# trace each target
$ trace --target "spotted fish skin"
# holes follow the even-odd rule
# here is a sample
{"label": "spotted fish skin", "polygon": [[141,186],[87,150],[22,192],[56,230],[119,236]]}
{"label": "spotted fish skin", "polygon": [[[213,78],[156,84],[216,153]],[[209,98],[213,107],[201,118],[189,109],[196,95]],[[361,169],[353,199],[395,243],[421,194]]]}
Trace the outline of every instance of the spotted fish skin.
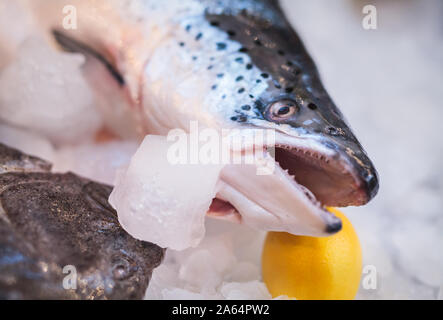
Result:
{"label": "spotted fish skin", "polygon": [[[355,183],[354,188],[365,190],[365,194],[358,192],[358,196],[351,195],[339,201],[331,201],[328,205],[361,205],[372,199],[378,191],[378,175],[373,165],[336,106],[322,85],[317,69],[305,49],[302,42],[286,18],[277,1],[269,0],[172,0],[165,1],[149,0],[34,0],[33,4],[44,12],[44,20],[51,30],[57,29],[101,53],[105,59],[111,63],[119,74],[119,83],[125,83],[122,89],[129,98],[127,106],[136,123],[139,132],[165,135],[173,128],[189,129],[190,121],[197,120],[199,125],[218,129],[231,128],[253,128],[274,129],[291,140],[291,146],[296,145],[310,154],[318,154],[326,150],[342,163],[340,170],[345,170]],[[59,13],[64,4],[71,4],[77,7],[78,30],[63,30]],[[296,111],[289,117],[274,119],[271,108],[278,101],[290,102]],[[297,177],[305,185],[310,185],[303,177]],[[309,164],[310,159],[304,159],[303,164]],[[332,192],[325,189],[324,194]],[[308,175],[306,180],[312,180]]]}
{"label": "spotted fish skin", "polygon": [[210,24],[228,33],[230,39],[241,43],[242,47],[240,51],[247,54],[253,66],[259,68],[262,76],[255,81],[265,81],[269,86],[258,96],[251,98],[252,113],[247,113],[241,108],[234,110],[239,116],[234,116],[231,120],[241,122],[245,122],[260,126],[267,126],[266,122],[272,121],[267,115],[267,107],[277,100],[287,100],[295,101],[298,106],[298,112],[292,117],[278,124],[288,124],[291,130],[301,132],[302,136],[315,137],[328,147],[348,154],[353,166],[358,169],[367,184],[368,195],[369,199],[373,198],[378,191],[378,174],[363,148],[347,124],[342,113],[336,106],[323,86],[316,67],[306,50],[301,40],[292,27],[281,9],[277,0],[247,0],[237,2],[237,6],[231,6],[232,1],[220,1],[213,7],[209,6],[206,17]]}

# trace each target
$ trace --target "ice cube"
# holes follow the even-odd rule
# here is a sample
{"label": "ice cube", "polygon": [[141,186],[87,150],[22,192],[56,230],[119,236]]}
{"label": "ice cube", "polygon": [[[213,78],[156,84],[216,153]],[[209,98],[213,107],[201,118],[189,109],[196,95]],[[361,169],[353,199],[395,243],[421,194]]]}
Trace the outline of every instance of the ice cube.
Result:
{"label": "ice cube", "polygon": [[119,220],[124,229],[134,237],[138,239],[155,243],[159,246],[179,250],[197,246],[203,237],[205,232],[204,221],[205,215],[216,193],[216,185],[222,165],[174,164],[168,161],[168,151],[174,143],[167,141],[166,137],[154,136],[147,136],[133,157],[127,170],[118,175],[115,187],[109,199],[112,206],[116,209],[119,216]]}
{"label": "ice cube", "polygon": [[198,248],[185,250],[176,254],[176,257],[182,261],[187,261],[189,256],[191,256],[197,250],[206,250],[209,254],[207,260],[211,262],[214,268],[218,274],[224,274],[229,271],[233,268],[236,262],[236,258],[234,254],[234,248],[236,245],[231,237],[227,234],[214,235],[210,234],[209,236],[205,237],[203,241],[199,244]]}
{"label": "ice cube", "polygon": [[181,282],[178,278],[178,271],[175,264],[170,264],[163,262],[160,266],[155,269],[150,280],[148,288],[146,292],[145,299],[156,300],[163,299],[163,290],[167,288],[169,289],[180,288],[181,286]]}
{"label": "ice cube", "polygon": [[54,149],[50,142],[46,139],[32,132],[10,126],[0,123],[0,142],[9,146],[20,150],[28,154],[33,155],[52,162],[55,158],[54,153]]}
{"label": "ice cube", "polygon": [[175,289],[164,289],[162,292],[163,299],[170,300],[202,300],[206,298],[201,294],[195,293],[191,291],[183,289],[177,288],[173,288]]}
{"label": "ice cube", "polygon": [[17,58],[3,69],[0,75],[0,118],[7,123],[29,129],[47,137],[53,142],[58,144],[65,143],[76,143],[89,137],[101,127],[101,118],[93,103],[93,95],[87,83],[84,79],[80,69],[85,60],[83,56],[79,54],[60,53],[49,46],[43,38],[33,36],[24,41],[20,47]]}
{"label": "ice cube", "polygon": [[186,287],[203,292],[208,292],[215,293],[215,288],[223,281],[223,275],[218,272],[216,264],[211,253],[206,250],[198,250],[188,257],[183,263],[180,269],[179,276],[181,280],[185,281]]}
{"label": "ice cube", "polygon": [[258,300],[271,299],[272,297],[267,289],[266,285],[259,281],[253,281],[241,283],[237,282],[226,283],[221,287],[221,292],[226,299],[233,300]]}
{"label": "ice cube", "polygon": [[60,148],[57,152],[55,157],[53,170],[57,172],[62,172],[71,171],[88,178],[104,183],[112,185],[115,179],[117,170],[128,165],[131,158],[137,150],[138,143],[134,141],[111,141],[104,143],[87,143],[75,146],[68,146]]}
{"label": "ice cube", "polygon": [[16,0],[14,1],[0,1],[0,68],[1,68],[13,59],[20,44],[29,36],[35,32],[35,27],[33,18],[27,8],[26,4],[21,0]]}
{"label": "ice cube", "polygon": [[233,270],[228,275],[228,281],[239,282],[245,282],[252,281],[256,280],[260,278],[260,271],[258,267],[258,266],[248,262],[241,262],[237,264],[236,264]]}
{"label": "ice cube", "polygon": [[[167,250],[166,256],[161,266],[155,270],[145,297],[147,299],[163,299],[164,293],[170,297],[179,296],[182,289],[195,294],[199,294],[205,299],[225,299],[221,291],[231,297],[243,295],[251,298],[251,286],[255,288],[257,294],[265,298],[271,298],[267,293],[263,294],[263,285],[254,286],[250,284],[226,287],[227,283],[248,283],[260,280],[260,262],[261,246],[248,246],[247,243],[256,243],[262,240],[261,233],[250,230],[246,227],[218,220],[207,219],[206,224],[207,228],[205,236],[201,243],[195,248],[191,248],[181,251]],[[248,255],[244,253],[249,249]],[[239,246],[245,248],[239,250]]]}

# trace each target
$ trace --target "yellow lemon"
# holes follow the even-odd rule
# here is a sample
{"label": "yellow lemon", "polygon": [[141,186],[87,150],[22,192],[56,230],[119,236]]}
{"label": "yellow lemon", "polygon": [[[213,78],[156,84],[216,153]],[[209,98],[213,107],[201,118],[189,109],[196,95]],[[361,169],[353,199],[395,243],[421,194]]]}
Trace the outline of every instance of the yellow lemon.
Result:
{"label": "yellow lemon", "polygon": [[358,237],[350,221],[340,211],[330,208],[329,210],[342,219],[343,227],[340,232],[330,237],[320,238],[301,236],[295,236],[287,233],[269,232],[265,241],[262,257],[262,271],[264,281],[273,297],[283,295],[302,300],[310,299],[315,300],[327,300],[332,299],[342,300],[355,298],[360,282],[362,267],[362,258],[361,249]]}

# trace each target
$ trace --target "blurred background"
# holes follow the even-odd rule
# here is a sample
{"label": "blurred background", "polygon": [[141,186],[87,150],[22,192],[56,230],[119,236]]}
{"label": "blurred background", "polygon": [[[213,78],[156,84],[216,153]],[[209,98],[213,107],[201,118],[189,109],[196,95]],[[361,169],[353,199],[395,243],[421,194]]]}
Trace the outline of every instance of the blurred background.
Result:
{"label": "blurred background", "polygon": [[[360,237],[363,249],[363,264],[375,266],[378,277],[377,290],[360,289],[358,298],[443,299],[443,140],[441,131],[443,126],[443,2],[436,0],[394,0],[372,1],[342,0],[338,1],[318,0],[313,1],[283,0],[282,5],[316,63],[326,87],[336,103],[344,114],[378,170],[380,177],[380,190],[378,196],[366,206],[344,210],[355,226]],[[361,11],[365,5],[374,5],[377,10],[377,30],[366,30],[361,26],[365,14]]]}

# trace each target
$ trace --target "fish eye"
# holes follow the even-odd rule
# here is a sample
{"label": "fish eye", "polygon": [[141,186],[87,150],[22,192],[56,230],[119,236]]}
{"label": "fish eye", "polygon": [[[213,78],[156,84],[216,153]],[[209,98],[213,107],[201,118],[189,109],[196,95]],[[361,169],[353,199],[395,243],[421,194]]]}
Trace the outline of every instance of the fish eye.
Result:
{"label": "fish eye", "polygon": [[283,100],[275,102],[270,106],[270,111],[269,113],[271,117],[277,120],[285,119],[290,117],[296,113],[298,109],[296,104],[294,101],[288,100]]}

